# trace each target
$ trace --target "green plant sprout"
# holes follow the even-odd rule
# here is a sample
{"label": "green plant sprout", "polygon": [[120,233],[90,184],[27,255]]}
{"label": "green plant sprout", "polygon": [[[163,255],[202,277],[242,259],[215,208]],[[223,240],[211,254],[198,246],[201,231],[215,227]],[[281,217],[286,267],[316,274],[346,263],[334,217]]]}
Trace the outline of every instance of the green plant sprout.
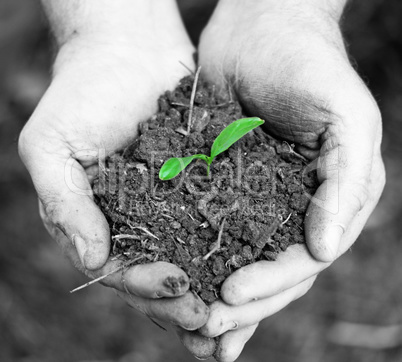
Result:
{"label": "green plant sprout", "polygon": [[203,154],[198,154],[187,157],[179,158],[171,158],[164,163],[159,173],[159,178],[162,180],[169,180],[174,178],[182,171],[195,159],[203,159],[207,164],[207,174],[209,177],[210,170],[210,166],[216,156],[225,151],[237,141],[253,129],[263,124],[264,121],[257,117],[253,117],[249,118],[245,118],[237,120],[225,127],[215,140],[211,148],[211,153],[209,157]]}

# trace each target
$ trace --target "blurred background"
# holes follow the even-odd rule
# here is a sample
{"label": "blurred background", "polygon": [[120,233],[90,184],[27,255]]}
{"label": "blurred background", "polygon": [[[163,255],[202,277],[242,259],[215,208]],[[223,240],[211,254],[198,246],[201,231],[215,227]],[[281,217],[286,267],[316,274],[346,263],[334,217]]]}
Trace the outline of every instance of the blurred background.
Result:
{"label": "blurred background", "polygon": [[[43,227],[38,214],[36,196],[29,176],[17,155],[17,138],[20,131],[49,83],[49,71],[52,60],[52,47],[46,23],[37,0],[0,0],[0,288],[0,361],[37,362],[73,361],[78,362],[137,362],[194,361],[171,332],[164,332],[142,316],[125,306],[112,291],[97,285],[71,296],[67,291],[87,281],[64,258]],[[262,323],[240,357],[239,362],[269,361],[282,362],[337,362],[342,361],[365,362],[402,361],[402,275],[401,271],[402,199],[402,58],[402,2],[398,0],[356,0],[348,7],[343,27],[352,61],[378,101],[383,114],[384,132],[383,152],[388,176],[387,186],[379,205],[354,248],[322,274],[307,295],[284,310]],[[184,1],[180,3],[193,39],[196,43],[200,30],[213,8],[215,1]]]}

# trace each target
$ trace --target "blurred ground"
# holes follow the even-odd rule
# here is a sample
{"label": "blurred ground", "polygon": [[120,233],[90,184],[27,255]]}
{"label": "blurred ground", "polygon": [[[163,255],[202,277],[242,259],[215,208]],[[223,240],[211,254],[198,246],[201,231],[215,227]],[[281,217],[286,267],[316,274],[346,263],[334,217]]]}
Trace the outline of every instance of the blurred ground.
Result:
{"label": "blurred ground", "polygon": [[[0,361],[37,362],[71,361],[78,362],[136,362],[189,361],[193,360],[171,333],[166,333],[125,306],[111,291],[97,285],[71,296],[67,291],[86,281],[63,257],[42,226],[37,211],[36,197],[29,177],[17,155],[16,143],[19,132],[49,82],[48,71],[51,62],[50,45],[44,20],[37,1],[0,0],[0,175]],[[402,185],[400,181],[402,174],[402,3],[398,0],[362,0],[354,2],[348,11],[344,26],[351,56],[359,72],[369,85],[381,108],[384,121],[384,135],[383,152],[388,174],[388,183],[379,206],[369,222],[366,230],[351,251],[320,276],[312,290],[304,297],[276,315],[262,323],[240,358],[241,362],[273,361],[278,362],[338,362],[342,361],[365,362],[396,362],[402,360],[402,276],[400,269],[402,225]],[[192,35],[195,40],[200,27],[193,14],[198,3],[181,1],[184,11],[191,15],[186,23],[192,25]],[[201,16],[207,19],[208,11]]]}

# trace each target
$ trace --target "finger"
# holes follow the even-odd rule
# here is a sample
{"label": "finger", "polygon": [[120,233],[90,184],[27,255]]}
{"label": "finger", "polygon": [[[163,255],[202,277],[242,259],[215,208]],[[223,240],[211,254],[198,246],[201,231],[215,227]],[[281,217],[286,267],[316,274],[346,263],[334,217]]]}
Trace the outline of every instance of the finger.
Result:
{"label": "finger", "polygon": [[369,184],[370,193],[367,202],[363,208],[356,216],[350,224],[344,235],[342,237],[340,246],[338,251],[338,255],[342,254],[349,249],[357,238],[364,227],[368,219],[372,213],[378,202],[385,184],[385,168],[380,153],[374,160],[372,171],[372,177]]}
{"label": "finger", "polygon": [[95,271],[88,271],[82,265],[79,257],[77,251],[70,241],[50,220],[44,213],[43,205],[40,202],[39,209],[45,226],[51,235],[62,248],[63,252],[78,269],[92,278],[97,278],[108,274],[113,271],[118,270],[102,280],[102,284],[124,292],[128,291],[130,293],[147,298],[174,297],[185,294],[189,287],[189,278],[183,270],[172,264],[164,262],[158,262],[139,265],[134,265],[121,268],[122,265],[127,264],[119,260],[108,260],[103,267]]}
{"label": "finger", "polygon": [[[221,289],[221,297],[227,303],[233,305],[240,305],[256,299],[268,298],[296,285],[327,268],[331,264],[322,262],[311,256],[306,246],[302,244],[297,244],[289,247],[285,252],[278,255],[278,259],[274,262],[266,261],[261,261],[244,267],[238,270],[226,279]],[[349,228],[343,237],[339,253],[341,254],[348,250],[355,240],[362,229],[367,219],[378,201],[379,195],[372,194],[363,208],[354,219]],[[374,174],[380,176],[374,183],[380,182],[380,185],[371,185],[369,189],[378,190],[380,194],[384,183],[381,176],[384,172],[382,162],[379,157],[373,169]]]}
{"label": "finger", "polygon": [[200,332],[203,336],[210,337],[217,337],[230,330],[241,329],[251,326],[258,323],[262,320],[276,313],[293,301],[301,297],[310,289],[314,282],[316,277],[312,277],[307,280],[272,297],[251,302],[238,306],[229,305],[221,301],[214,302],[210,307],[210,316],[206,324],[200,328]]}
{"label": "finger", "polygon": [[[334,260],[341,254],[340,245],[344,234],[348,230],[356,216],[360,215],[367,202],[371,200],[378,201],[382,188],[372,188],[370,184],[372,176],[377,178],[384,179],[383,173],[373,175],[373,164],[378,157],[374,152],[378,152],[381,139],[381,126],[380,115],[375,105],[370,103],[363,105],[356,104],[358,111],[347,109],[349,114],[340,114],[340,120],[330,125],[324,135],[317,167],[317,173],[320,185],[315,194],[311,199],[305,219],[306,233],[306,240],[310,251],[319,261],[330,262]],[[350,99],[358,99],[362,98],[360,94]],[[358,141],[355,140],[358,134]],[[367,217],[370,213],[365,213]]]}
{"label": "finger", "polygon": [[191,292],[189,291],[183,295],[176,298],[149,299],[122,292],[117,292],[118,294],[127,304],[135,309],[140,311],[149,317],[153,318],[179,326],[187,330],[196,330],[206,323],[209,315],[209,309],[199,297]]}
{"label": "finger", "polygon": [[[63,142],[57,140],[59,135],[48,134],[37,136],[35,131],[31,131],[29,122],[21,134],[19,142],[19,151],[22,159],[29,171],[40,199],[44,206],[46,213],[53,223],[58,226],[75,246],[82,263],[87,270],[95,270],[103,266],[109,256],[110,242],[110,236],[109,227],[104,216],[92,199],[92,191],[83,167],[80,163],[76,161],[73,154],[64,146]],[[96,159],[96,155],[92,152],[87,154],[88,158]],[[32,118],[40,117],[40,106]]]}
{"label": "finger", "polygon": [[[152,263],[130,266],[111,274],[106,278],[102,280],[102,284],[112,287],[120,291],[134,294],[141,297],[148,298],[176,297],[185,294],[189,287],[189,279],[183,270],[172,264],[164,262],[157,262]],[[90,273],[92,278],[96,278],[100,276],[105,275],[119,268],[123,263],[120,261],[110,261],[101,269],[101,273],[98,271]]]}
{"label": "finger", "polygon": [[[128,290],[135,292],[136,295],[149,298],[172,297],[183,295],[189,288],[189,278],[183,270],[172,264],[165,262],[156,262],[148,264],[132,266],[122,273],[123,282]],[[119,285],[117,280],[119,276],[116,275],[114,284]]]}
{"label": "finger", "polygon": [[317,274],[324,269],[328,267],[329,263],[320,262],[313,258],[309,252],[305,244],[297,244],[289,247],[284,253],[280,253],[276,261],[260,261],[246,266],[239,269],[227,278],[221,288],[221,297],[224,302],[231,305],[239,305],[253,301],[271,297],[297,285]]}
{"label": "finger", "polygon": [[245,345],[252,336],[259,324],[256,324],[242,329],[226,332],[220,339],[214,356],[217,362],[232,362],[236,360],[240,355]]}
{"label": "finger", "polygon": [[212,338],[202,336],[199,332],[195,331],[188,331],[181,328],[182,327],[175,326],[174,329],[179,338],[181,342],[192,355],[198,359],[203,360],[210,358],[214,353],[216,349],[216,341]]}

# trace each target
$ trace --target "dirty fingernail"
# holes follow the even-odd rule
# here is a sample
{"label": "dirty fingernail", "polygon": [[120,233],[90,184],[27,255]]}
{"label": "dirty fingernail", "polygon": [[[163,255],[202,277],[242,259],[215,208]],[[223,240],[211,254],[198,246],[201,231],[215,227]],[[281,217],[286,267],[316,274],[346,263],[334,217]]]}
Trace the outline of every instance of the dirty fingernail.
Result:
{"label": "dirty fingernail", "polygon": [[158,295],[165,297],[171,297],[178,296],[183,294],[188,290],[189,286],[189,281],[183,276],[178,277],[172,276],[170,276],[165,279],[163,283],[163,287],[164,289],[157,292]]}
{"label": "dirty fingernail", "polygon": [[85,240],[83,239],[79,236],[78,235],[74,235],[72,239],[73,246],[74,245],[75,245],[78,255],[83,266],[86,267],[85,262],[85,255],[86,257],[87,248]]}

